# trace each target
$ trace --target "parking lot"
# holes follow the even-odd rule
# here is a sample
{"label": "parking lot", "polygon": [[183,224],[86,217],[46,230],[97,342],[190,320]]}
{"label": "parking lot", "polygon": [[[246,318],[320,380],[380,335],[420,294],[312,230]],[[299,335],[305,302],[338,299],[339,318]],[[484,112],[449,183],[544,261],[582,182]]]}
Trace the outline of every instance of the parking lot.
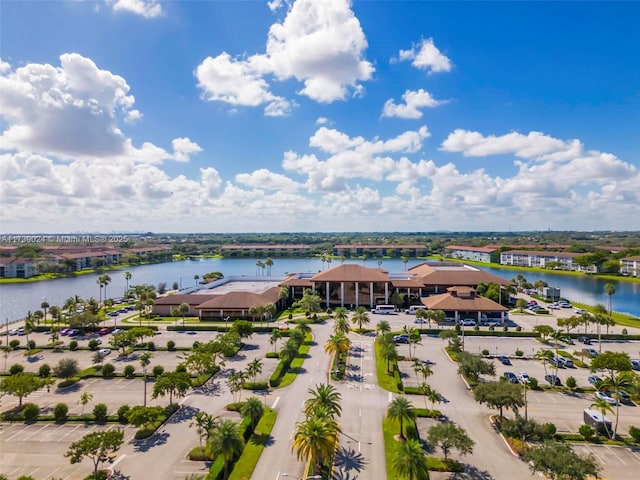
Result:
{"label": "parking lot", "polygon": [[571,446],[575,452],[580,455],[585,455],[592,454],[598,461],[602,468],[601,478],[614,480],[636,478],[636,474],[632,473],[637,470],[640,465],[640,450],[615,446],[595,445],[585,445],[575,444]]}

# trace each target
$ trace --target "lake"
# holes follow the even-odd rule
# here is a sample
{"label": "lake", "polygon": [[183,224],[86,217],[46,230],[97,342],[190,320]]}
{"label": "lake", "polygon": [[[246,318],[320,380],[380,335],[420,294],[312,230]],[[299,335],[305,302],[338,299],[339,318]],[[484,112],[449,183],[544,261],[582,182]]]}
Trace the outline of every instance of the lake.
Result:
{"label": "lake", "polygon": [[[124,272],[129,271],[132,275],[129,285],[166,283],[169,289],[175,281],[183,288],[196,285],[195,275],[202,277],[205,273],[219,271],[226,276],[253,276],[263,274],[263,270],[256,266],[257,258],[240,259],[200,259],[131,267],[107,272],[112,279],[106,289],[108,297],[118,297],[123,295],[126,285]],[[99,274],[88,274],[70,278],[19,284],[0,284],[0,319],[11,321],[25,317],[28,311],[38,310],[45,299],[51,305],[61,306],[68,297],[78,295],[84,298],[99,297],[100,289],[96,281]],[[593,305],[600,303],[607,305],[608,299],[603,289],[607,281],[588,276],[559,275],[551,273],[536,273],[526,270],[506,270],[495,268],[483,267],[483,269],[506,279],[511,279],[522,273],[531,284],[538,280],[544,280],[551,286],[560,287],[562,296],[581,303]],[[640,283],[610,281],[615,285],[616,293],[612,299],[614,310],[640,317]],[[281,276],[295,272],[317,272],[323,269],[323,263],[317,258],[275,258],[271,270],[272,276]],[[399,259],[384,259],[380,267],[392,272],[403,272],[406,265]],[[338,265],[340,260],[333,259],[331,264],[324,264],[324,269]],[[376,267],[376,260],[368,260],[365,266]],[[422,262],[417,260],[409,260],[407,268]]]}

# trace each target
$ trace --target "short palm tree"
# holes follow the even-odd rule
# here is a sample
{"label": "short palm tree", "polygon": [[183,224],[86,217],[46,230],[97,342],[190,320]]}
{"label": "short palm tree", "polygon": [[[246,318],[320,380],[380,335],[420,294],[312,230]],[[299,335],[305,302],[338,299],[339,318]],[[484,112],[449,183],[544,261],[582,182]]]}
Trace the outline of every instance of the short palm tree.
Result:
{"label": "short palm tree", "polygon": [[394,453],[392,466],[394,471],[399,477],[406,478],[410,480],[427,480],[429,477],[425,454],[420,443],[417,439],[410,439],[399,445]]}
{"label": "short palm tree", "polygon": [[299,461],[311,461],[314,466],[314,470],[323,463],[324,458],[328,457],[334,449],[338,439],[339,430],[335,421],[322,417],[311,417],[304,421],[297,424],[292,444],[292,451],[296,451],[297,457]]}
{"label": "short palm tree", "polygon": [[[384,342],[380,342],[380,354],[385,361],[386,359],[387,365],[387,373],[391,372],[390,371],[390,363],[393,361],[398,359],[398,354],[396,346],[393,342],[388,342],[382,341]],[[379,338],[384,338],[383,336]]]}
{"label": "short palm tree", "polygon": [[[614,413],[613,407],[604,399],[600,398],[596,398],[596,400],[589,406],[601,413],[604,419],[606,413]],[[605,429],[607,436],[611,436],[608,429],[606,422],[604,422]]]}
{"label": "short palm tree", "polygon": [[348,338],[341,334],[337,334],[329,337],[324,347],[324,351],[329,354],[342,354],[348,352],[350,346],[350,342]]}
{"label": "short palm tree", "polygon": [[341,333],[345,335],[351,330],[348,323],[348,313],[346,307],[337,307],[334,312],[334,318],[333,333],[337,334]]}
{"label": "short palm tree", "polygon": [[359,306],[356,310],[354,314],[351,319],[351,323],[357,324],[359,329],[362,330],[362,326],[370,322],[369,314],[367,310],[364,306]]}
{"label": "short palm tree", "polygon": [[399,436],[401,440],[405,440],[403,428],[403,424],[405,420],[411,420],[415,419],[415,414],[413,406],[409,400],[404,396],[397,396],[390,404],[387,411],[387,418],[397,420],[400,425],[400,432]]}
{"label": "short palm tree", "polygon": [[391,327],[388,321],[384,320],[380,320],[382,321],[379,321],[376,327],[376,330],[379,334],[384,335],[390,332],[391,331]]}
{"label": "short palm tree", "polygon": [[308,415],[313,411],[315,407],[321,407],[325,409],[331,419],[341,415],[341,394],[332,385],[320,384],[314,389],[309,389],[308,393],[312,396],[305,401],[304,408],[305,413]]}
{"label": "short palm tree", "polygon": [[613,438],[615,438],[617,434],[618,423],[619,419],[619,408],[621,401],[620,392],[629,393],[633,391],[633,386],[634,384],[630,372],[623,372],[616,376],[605,377],[599,385],[599,390],[611,394],[612,397],[616,399],[615,419],[615,423],[613,431]]}
{"label": "short palm tree", "polygon": [[261,360],[256,358],[251,362],[247,365],[246,374],[251,378],[254,384],[256,380],[256,376],[261,373],[262,373],[262,370],[263,364]]}
{"label": "short palm tree", "polygon": [[262,416],[264,412],[264,407],[259,399],[255,397],[250,397],[243,403],[240,412],[244,417],[249,417],[251,420],[251,431],[254,432],[256,424]]}
{"label": "short palm tree", "polygon": [[231,460],[241,454],[244,446],[244,441],[238,430],[238,426],[234,421],[226,420],[219,423],[214,430],[207,444],[206,448],[207,452],[213,457],[221,455],[225,462],[224,467],[224,479],[228,479],[228,466]]}
{"label": "short palm tree", "polygon": [[209,439],[217,424],[221,417],[214,416],[203,411],[198,411],[194,416],[192,421],[189,425],[189,427],[195,427],[197,435],[198,433],[201,450],[203,446],[202,442],[204,438]]}

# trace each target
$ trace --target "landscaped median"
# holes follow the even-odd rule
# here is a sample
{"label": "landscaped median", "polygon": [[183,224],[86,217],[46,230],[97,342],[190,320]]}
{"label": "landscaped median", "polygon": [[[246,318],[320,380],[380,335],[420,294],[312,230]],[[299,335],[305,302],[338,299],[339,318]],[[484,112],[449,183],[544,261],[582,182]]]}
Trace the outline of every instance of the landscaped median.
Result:
{"label": "landscaped median", "polygon": [[308,331],[305,332],[302,327],[298,326],[290,332],[290,338],[282,348],[279,355],[281,360],[269,379],[269,385],[273,388],[281,388],[290,385],[295,379],[301,368],[313,342],[313,335]]}

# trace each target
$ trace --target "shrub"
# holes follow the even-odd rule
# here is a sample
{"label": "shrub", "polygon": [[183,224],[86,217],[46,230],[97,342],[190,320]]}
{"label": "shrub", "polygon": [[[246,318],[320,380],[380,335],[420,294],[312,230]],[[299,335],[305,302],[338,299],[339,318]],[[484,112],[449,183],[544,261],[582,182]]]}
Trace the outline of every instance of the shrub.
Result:
{"label": "shrub", "polygon": [[20,344],[20,341],[16,339],[10,341],[9,345],[12,350],[16,350]]}
{"label": "shrub", "polygon": [[631,426],[629,430],[629,433],[635,443],[640,443],[640,428],[634,427],[636,426]]}
{"label": "shrub", "polygon": [[98,347],[99,346],[99,342],[95,339],[93,339],[88,342],[88,346],[91,351],[95,351]]}
{"label": "shrub", "polygon": [[135,371],[135,367],[132,365],[126,365],[123,371],[125,377],[128,378],[132,378],[134,375]]}
{"label": "shrub", "polygon": [[42,378],[46,378],[50,376],[51,372],[51,368],[48,364],[44,364],[39,367],[38,375]]}
{"label": "shrub", "polygon": [[627,335],[628,333],[627,329],[625,328],[623,328],[621,333],[623,334],[621,335]]}
{"label": "shrub", "polygon": [[38,405],[32,403],[28,403],[24,406],[23,413],[26,422],[32,422],[36,421],[40,414],[40,409]]}
{"label": "shrub", "polygon": [[502,330],[505,332],[509,331],[508,330],[508,326],[504,325]]}
{"label": "shrub", "polygon": [[293,317],[292,313],[289,313],[288,316],[288,320],[292,320],[293,318]]}
{"label": "shrub", "polygon": [[150,351],[156,351],[156,346],[154,342],[153,341],[149,341],[147,345],[147,349]]}
{"label": "shrub", "polygon": [[9,371],[10,375],[15,375],[23,372],[25,370],[24,369],[23,365],[19,364],[14,364],[10,367]]}
{"label": "shrub", "polygon": [[176,366],[175,371],[177,373],[187,373],[187,369],[185,364],[183,363],[181,363]]}
{"label": "shrub", "polygon": [[151,436],[156,431],[152,428],[142,428],[138,430],[137,430],[134,437],[136,440],[140,440],[145,439]]}
{"label": "shrub", "polygon": [[175,349],[176,344],[175,343],[173,340],[169,340],[167,343],[167,350],[170,351],[174,351]]}
{"label": "shrub", "polygon": [[518,327],[517,325],[515,329],[517,332],[521,332],[522,331],[522,327],[518,325]]}
{"label": "shrub", "polygon": [[479,331],[480,329],[479,325],[475,325],[474,327],[474,331]]}
{"label": "shrub", "polygon": [[62,381],[57,384],[57,388],[62,389],[63,389],[70,386],[75,384],[76,383],[75,381],[70,379],[67,379]]}
{"label": "shrub", "polygon": [[489,326],[488,330],[492,332],[495,331],[495,327],[492,325],[490,326]]}
{"label": "shrub", "polygon": [[127,415],[130,409],[130,408],[127,404],[120,406],[117,411],[118,419],[119,422],[123,424],[127,424],[128,420]]}
{"label": "shrub", "polygon": [[579,432],[582,437],[587,441],[591,440],[595,434],[595,429],[588,425],[581,425],[579,428]]}
{"label": "shrub", "polygon": [[160,365],[153,366],[152,373],[154,377],[158,377],[164,373],[164,367]]}
{"label": "shrub", "polygon": [[54,408],[53,412],[55,421],[61,423],[65,421],[66,421],[68,413],[68,406],[64,403],[58,403]]}
{"label": "shrub", "polygon": [[569,376],[566,380],[566,386],[571,389],[575,389],[577,385],[577,381],[576,380],[573,376]]}
{"label": "shrub", "polygon": [[278,359],[279,357],[279,353],[277,352],[267,352],[265,355],[266,358],[273,358]]}
{"label": "shrub", "polygon": [[521,357],[525,354],[524,353],[521,349],[517,348],[519,349],[516,349],[515,353],[516,357]]}
{"label": "shrub", "polygon": [[534,377],[530,377],[529,380],[529,385],[532,390],[538,389],[538,379]]}
{"label": "shrub", "polygon": [[95,405],[93,411],[94,418],[97,423],[103,423],[107,421],[108,417],[108,412],[107,407],[105,404],[101,403]]}
{"label": "shrub", "polygon": [[115,372],[115,368],[113,364],[109,363],[107,363],[103,365],[102,369],[102,373],[103,377],[108,378],[113,376]]}
{"label": "shrub", "polygon": [[483,349],[482,351],[482,355],[486,357],[490,355],[490,351],[487,349]]}
{"label": "shrub", "polygon": [[71,340],[69,344],[69,349],[73,351],[77,350],[78,348],[78,342],[75,340]]}
{"label": "shrub", "polygon": [[555,435],[557,431],[555,424],[549,422],[542,425],[541,430],[542,437],[545,439],[552,439]]}
{"label": "shrub", "polygon": [[34,350],[36,347],[36,342],[34,340],[30,340],[27,345],[29,350]]}

